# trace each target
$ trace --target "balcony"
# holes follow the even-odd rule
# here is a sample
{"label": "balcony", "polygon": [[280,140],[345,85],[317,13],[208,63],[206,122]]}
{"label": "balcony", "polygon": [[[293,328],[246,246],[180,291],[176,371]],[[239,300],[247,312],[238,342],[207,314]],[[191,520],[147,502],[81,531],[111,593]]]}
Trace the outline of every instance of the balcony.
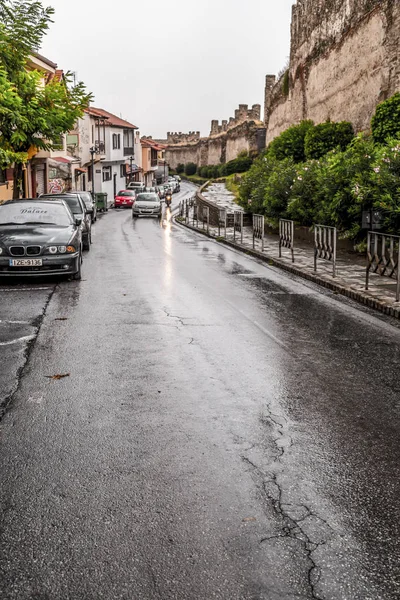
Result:
{"label": "balcony", "polygon": [[128,146],[130,147],[124,147],[123,151],[124,155],[125,156],[134,155],[134,147]]}
{"label": "balcony", "polygon": [[100,140],[101,141],[97,140],[95,143],[96,154],[105,155],[106,152],[105,147],[105,142]]}

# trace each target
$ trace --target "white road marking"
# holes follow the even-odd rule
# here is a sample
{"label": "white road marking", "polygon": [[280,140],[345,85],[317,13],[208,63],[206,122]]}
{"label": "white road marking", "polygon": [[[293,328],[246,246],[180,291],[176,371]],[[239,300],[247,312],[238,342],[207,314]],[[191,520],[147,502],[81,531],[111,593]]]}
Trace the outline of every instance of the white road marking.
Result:
{"label": "white road marking", "polygon": [[6,346],[16,344],[21,342],[30,341],[35,338],[35,335],[28,335],[30,336],[26,336],[12,340],[5,342],[0,342],[0,346]]}
{"label": "white road marking", "polygon": [[2,323],[13,324],[28,325],[31,324],[27,321],[8,320],[0,320],[0,324]]}
{"label": "white road marking", "polygon": [[48,287],[38,287],[36,288],[6,288],[0,289],[0,293],[3,292],[22,292],[29,291],[48,290],[52,290],[52,288]]}

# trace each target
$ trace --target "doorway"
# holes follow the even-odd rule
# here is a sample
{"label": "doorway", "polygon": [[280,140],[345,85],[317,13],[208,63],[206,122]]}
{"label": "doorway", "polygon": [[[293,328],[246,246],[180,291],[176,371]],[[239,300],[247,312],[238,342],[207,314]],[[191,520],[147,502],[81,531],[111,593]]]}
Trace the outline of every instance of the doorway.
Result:
{"label": "doorway", "polygon": [[113,183],[114,197],[114,199],[117,194],[117,174],[114,174],[113,177]]}

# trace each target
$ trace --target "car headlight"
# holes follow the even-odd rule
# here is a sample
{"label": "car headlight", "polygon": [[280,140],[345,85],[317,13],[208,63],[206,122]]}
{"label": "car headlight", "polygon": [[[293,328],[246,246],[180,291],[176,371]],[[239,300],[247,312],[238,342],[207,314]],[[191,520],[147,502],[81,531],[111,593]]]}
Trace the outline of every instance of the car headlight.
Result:
{"label": "car headlight", "polygon": [[58,250],[57,246],[50,246],[48,249],[49,253],[52,254],[56,254]]}
{"label": "car headlight", "polygon": [[76,248],[73,246],[71,245],[66,247],[66,252],[69,253],[74,253],[76,252]]}
{"label": "car headlight", "polygon": [[58,248],[58,252],[63,254],[67,252],[67,247],[65,246],[59,246]]}
{"label": "car headlight", "polygon": [[3,248],[0,247],[0,255],[3,254]]}

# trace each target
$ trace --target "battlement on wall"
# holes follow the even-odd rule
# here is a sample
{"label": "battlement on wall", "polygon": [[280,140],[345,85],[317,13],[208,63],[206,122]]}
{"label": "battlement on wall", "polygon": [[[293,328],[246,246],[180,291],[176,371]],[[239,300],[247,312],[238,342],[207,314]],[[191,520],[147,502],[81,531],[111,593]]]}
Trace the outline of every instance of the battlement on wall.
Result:
{"label": "battlement on wall", "polygon": [[332,43],[340,40],[344,33],[356,25],[359,21],[376,8],[382,7],[386,0],[298,0],[292,8],[291,39],[291,57],[295,56],[298,49],[304,44],[310,47],[309,51],[321,49],[321,44]]}
{"label": "battlement on wall", "polygon": [[183,144],[192,143],[196,142],[200,140],[200,131],[190,131],[189,133],[175,132],[167,132],[167,144]]}
{"label": "battlement on wall", "polygon": [[211,124],[210,137],[218,135],[227,131],[247,121],[260,121],[261,117],[261,105],[257,104],[252,105],[251,109],[248,108],[248,105],[244,104],[240,104],[238,109],[235,110],[235,116],[230,118],[229,120],[222,120],[221,125],[218,120],[212,120]]}

